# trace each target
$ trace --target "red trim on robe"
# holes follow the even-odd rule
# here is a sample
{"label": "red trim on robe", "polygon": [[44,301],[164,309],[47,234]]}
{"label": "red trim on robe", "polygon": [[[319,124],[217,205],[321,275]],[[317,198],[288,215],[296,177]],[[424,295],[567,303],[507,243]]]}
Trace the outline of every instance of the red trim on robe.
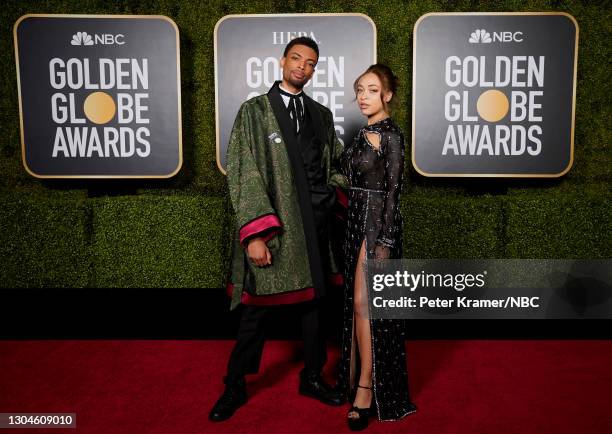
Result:
{"label": "red trim on robe", "polygon": [[336,195],[336,202],[333,209],[334,214],[337,219],[343,221],[347,219],[348,203],[349,205],[348,197],[344,191],[344,190],[338,187],[335,187]]}
{"label": "red trim on robe", "polygon": [[[310,287],[285,293],[270,295],[255,296],[243,291],[241,297],[241,303],[247,305],[274,305],[291,304],[303,302],[311,300],[315,298],[315,292],[313,287]],[[227,289],[228,295],[231,296],[233,292],[234,283],[228,282]]]}
{"label": "red trim on robe", "polygon": [[239,232],[240,241],[241,245],[245,246],[244,243],[245,239],[263,231],[273,228],[277,229],[266,235],[265,241],[267,241],[279,232],[282,227],[282,224],[276,215],[267,214],[250,222],[241,228]]}
{"label": "red trim on robe", "polygon": [[337,201],[343,208],[348,209],[348,198],[344,191],[340,188],[335,186]]}
{"label": "red trim on robe", "polygon": [[334,273],[329,276],[329,282],[334,285],[338,286],[342,286],[344,283],[344,279],[342,273]]}

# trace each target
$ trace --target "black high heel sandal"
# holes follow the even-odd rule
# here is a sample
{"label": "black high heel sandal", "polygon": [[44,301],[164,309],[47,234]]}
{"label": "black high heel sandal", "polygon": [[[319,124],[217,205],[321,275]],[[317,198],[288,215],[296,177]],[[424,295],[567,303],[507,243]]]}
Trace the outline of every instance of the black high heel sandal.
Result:
{"label": "black high heel sandal", "polygon": [[[372,396],[371,404],[369,408],[359,408],[353,405],[350,409],[348,413],[355,412],[360,416],[357,418],[352,418],[348,417],[348,426],[351,431],[360,431],[366,429],[369,423],[369,419],[376,414],[375,402],[374,401],[374,396]],[[358,388],[362,388],[366,389],[373,390],[371,387],[367,387],[359,385],[358,384]]]}

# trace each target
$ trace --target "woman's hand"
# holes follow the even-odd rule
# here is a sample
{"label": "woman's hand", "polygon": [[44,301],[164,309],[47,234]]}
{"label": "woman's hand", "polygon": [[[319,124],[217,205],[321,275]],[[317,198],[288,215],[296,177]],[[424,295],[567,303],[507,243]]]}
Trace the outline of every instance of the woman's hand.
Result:
{"label": "woman's hand", "polygon": [[251,262],[259,267],[263,267],[272,264],[272,256],[265,242],[262,238],[255,238],[250,240],[247,247],[247,254]]}
{"label": "woman's hand", "polygon": [[390,250],[388,247],[381,245],[377,244],[375,248],[374,257],[375,255],[375,260],[382,260],[389,259],[390,255]]}

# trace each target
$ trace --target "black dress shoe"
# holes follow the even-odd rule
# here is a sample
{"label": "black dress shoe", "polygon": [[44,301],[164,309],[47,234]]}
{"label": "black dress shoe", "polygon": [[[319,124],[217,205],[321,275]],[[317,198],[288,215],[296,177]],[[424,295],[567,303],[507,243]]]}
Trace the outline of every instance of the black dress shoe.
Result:
{"label": "black dress shoe", "polygon": [[219,422],[230,418],[238,408],[245,404],[247,401],[246,386],[244,378],[236,380],[228,381],[226,378],[225,382],[226,386],[224,392],[215,404],[209,414],[209,421]]}
{"label": "black dress shoe", "polygon": [[342,405],[346,402],[342,393],[338,390],[333,388],[326,383],[324,381],[320,373],[306,373],[303,371],[300,375],[299,393],[302,395],[314,398],[326,404],[336,406]]}

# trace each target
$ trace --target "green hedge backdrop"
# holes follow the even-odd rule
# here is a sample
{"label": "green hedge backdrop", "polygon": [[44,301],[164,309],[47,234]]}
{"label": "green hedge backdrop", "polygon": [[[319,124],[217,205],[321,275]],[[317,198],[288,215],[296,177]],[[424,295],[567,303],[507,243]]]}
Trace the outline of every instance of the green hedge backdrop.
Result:
{"label": "green hedge backdrop", "polygon": [[[429,11],[563,11],[572,14],[580,25],[574,164],[568,175],[556,180],[434,179],[421,177],[412,169],[408,150],[402,208],[405,221],[405,257],[419,258],[612,258],[610,182],[612,177],[611,131],[610,39],[612,22],[610,3],[567,1],[438,1],[356,0],[352,1],[242,0],[212,1],[145,0],[141,1],[50,0],[46,1],[9,1],[0,8],[1,29],[0,168],[0,285],[23,287],[188,287],[219,288],[225,285],[232,215],[224,176],[218,171],[215,161],[213,30],[217,21],[226,14],[271,13],[361,12],[370,16],[377,25],[378,61],[391,65],[402,83],[395,118],[409,138],[411,129],[412,28],[418,18]],[[37,180],[26,173],[21,162],[18,102],[12,28],[15,21],[25,13],[124,14],[162,14],[174,19],[180,30],[184,165],[179,174],[170,180],[134,181]]]}

